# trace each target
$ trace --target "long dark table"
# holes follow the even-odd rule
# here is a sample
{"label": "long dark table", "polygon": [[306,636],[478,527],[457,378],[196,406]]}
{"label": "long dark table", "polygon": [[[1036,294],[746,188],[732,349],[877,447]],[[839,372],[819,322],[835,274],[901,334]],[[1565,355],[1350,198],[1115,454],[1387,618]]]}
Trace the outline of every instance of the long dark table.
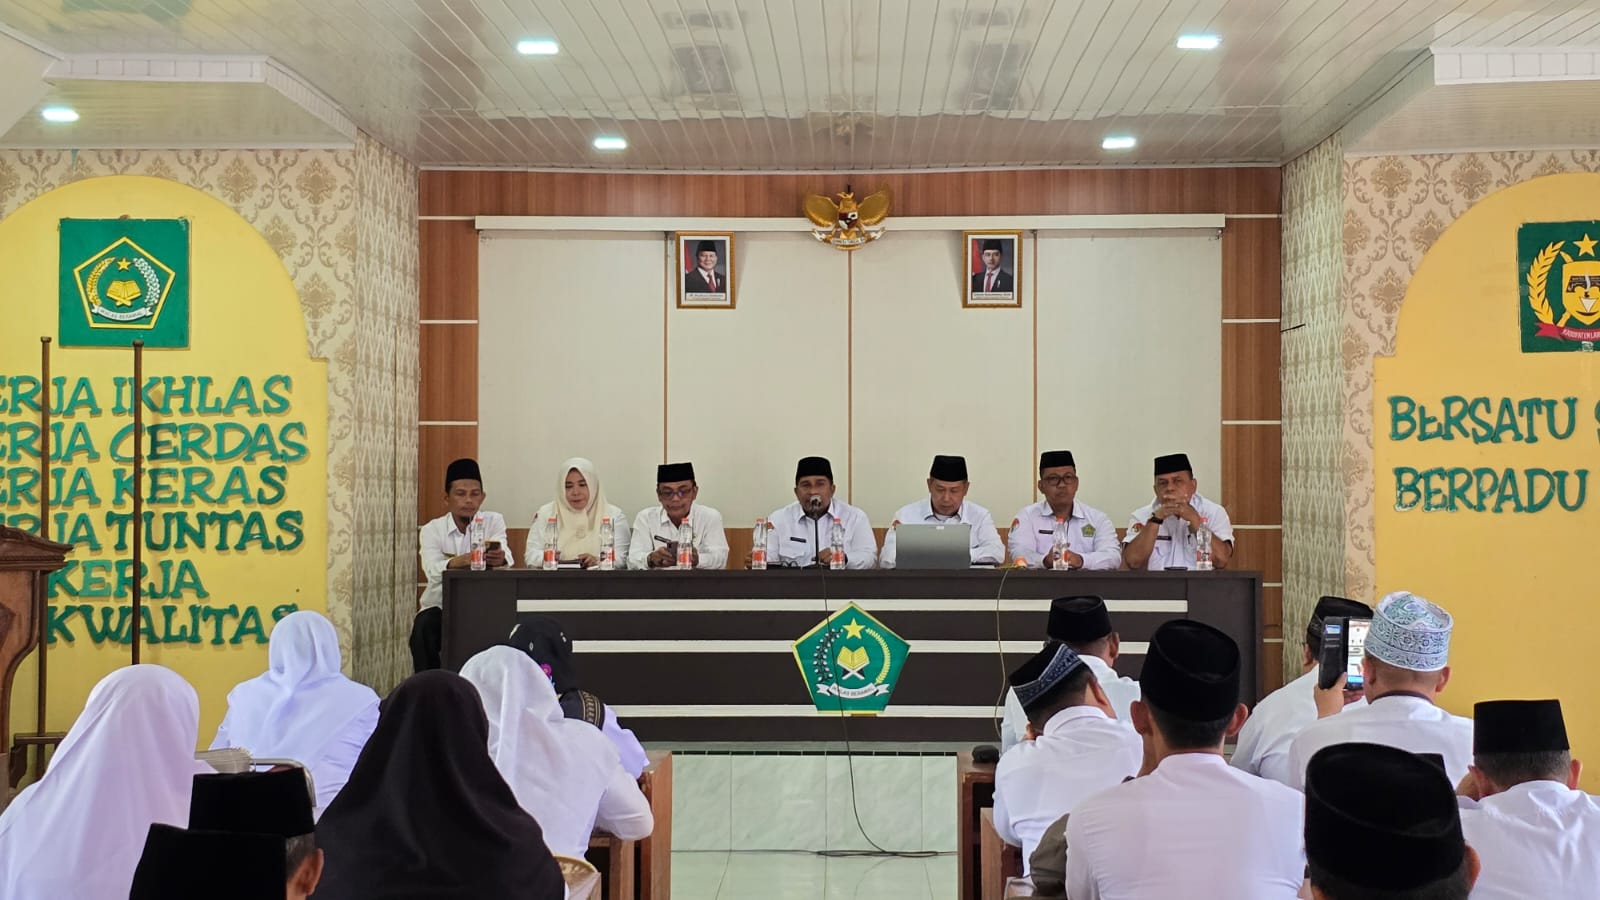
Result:
{"label": "long dark table", "polygon": [[[850,741],[993,741],[1007,673],[1039,648],[1044,635],[1050,597],[1091,592],[1105,597],[1123,644],[1117,670],[1138,678],[1148,637],[1163,621],[1184,616],[1215,625],[1238,641],[1242,657],[1242,702],[1253,704],[1261,695],[1260,572],[1059,573],[1039,571],[889,571],[825,572],[821,570],[557,572],[515,569],[488,572],[446,571],[444,586],[443,660],[453,670],[473,654],[505,640],[520,618],[542,614],[557,618],[574,642],[582,685],[615,708],[642,740],[791,742]],[[814,711],[790,648],[793,642],[849,600],[856,603],[912,644],[910,655],[884,716],[848,718]]]}

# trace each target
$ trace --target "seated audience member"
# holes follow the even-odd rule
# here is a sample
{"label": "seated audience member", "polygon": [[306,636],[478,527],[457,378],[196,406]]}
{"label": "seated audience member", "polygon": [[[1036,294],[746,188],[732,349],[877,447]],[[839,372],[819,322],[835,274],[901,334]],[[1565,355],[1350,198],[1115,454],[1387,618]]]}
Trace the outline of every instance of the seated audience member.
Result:
{"label": "seated audience member", "polygon": [[1134,512],[1124,538],[1123,562],[1131,570],[1160,571],[1169,568],[1194,569],[1196,565],[1196,533],[1203,523],[1212,531],[1211,560],[1216,569],[1226,569],[1233,552],[1233,531],[1230,519],[1224,507],[1200,495],[1188,456],[1182,453],[1157,457],[1155,461],[1155,500]]}
{"label": "seated audience member", "polygon": [[1506,900],[1535,897],[1545,900],[1588,900],[1600,895],[1600,801],[1576,788],[1582,766],[1571,755],[1559,700],[1504,700],[1477,703],[1474,710],[1474,763],[1464,792],[1480,798],[1478,804],[1460,813],[1466,838],[1481,858],[1483,871],[1472,893],[1473,900]]}
{"label": "seated audience member", "polygon": [[195,776],[188,819],[190,831],[266,834],[276,837],[281,857],[284,861],[289,898],[306,897],[315,892],[324,864],[323,854],[316,844],[312,802],[305,769],[291,768],[271,772],[204,775]]}
{"label": "seated audience member", "polygon": [[488,754],[489,726],[476,690],[464,678],[446,671],[436,670],[410,676],[383,700],[377,729],[362,751],[346,785],[317,824],[317,842],[326,854],[323,875],[314,900],[373,900],[377,898],[426,898],[430,900],[482,900],[486,898],[517,898],[521,900],[562,900],[566,890],[560,867],[547,848],[539,823],[522,809]]}
{"label": "seated audience member", "polygon": [[1161,625],[1152,636],[1140,679],[1143,697],[1132,704],[1132,723],[1143,739],[1147,774],[1083,800],[1067,819],[1066,894],[1073,900],[1175,898],[1191,900],[1292,900],[1302,886],[1305,862],[1302,846],[1303,798],[1291,788],[1232,769],[1222,755],[1223,742],[1241,726],[1248,712],[1240,700],[1240,653],[1231,638],[1211,626],[1189,620],[1174,620]]}
{"label": "seated audience member", "polygon": [[1326,596],[1319,599],[1306,629],[1301,676],[1269,694],[1258,703],[1238,736],[1230,764],[1247,772],[1293,786],[1289,756],[1291,741],[1306,727],[1318,719],[1314,692],[1318,679],[1323,623],[1329,617],[1349,617],[1370,618],[1373,612],[1366,604],[1340,597]]}
{"label": "seated audience member", "polygon": [[970,486],[965,457],[935,455],[927,481],[929,497],[903,507],[896,512],[893,523],[885,536],[880,562],[882,568],[891,569],[896,567],[896,527],[903,524],[936,524],[959,523],[969,525],[970,560],[973,565],[994,565],[1004,562],[1005,551],[989,510],[965,499]]}
{"label": "seated audience member", "polygon": [[499,547],[486,552],[486,564],[491,568],[509,567],[515,562],[507,543],[507,531],[503,515],[480,508],[486,498],[478,465],[474,459],[464,458],[451,461],[445,475],[446,513],[422,526],[419,532],[419,557],[427,585],[420,599],[409,642],[415,672],[439,667],[442,630],[443,574],[447,569],[468,569],[471,563],[470,527],[475,516],[482,516],[485,527],[485,540],[499,542]]}
{"label": "seated audience member", "polygon": [[554,517],[556,524],[556,548],[558,562],[575,563],[586,570],[599,566],[602,549],[601,530],[604,518],[611,519],[616,570],[627,568],[630,543],[630,526],[622,509],[608,502],[593,463],[586,458],[572,458],[562,464],[556,499],[541,506],[530,526],[525,547],[525,557],[530,567],[538,568],[541,564],[549,520]]}
{"label": "seated audience member", "polygon": [[350,770],[377,723],[379,699],[373,690],[342,675],[337,635],[329,619],[314,611],[298,611],[274,624],[270,639],[268,672],[237,685],[228,695],[228,709],[210,748],[242,747],[258,758],[291,759],[307,767],[317,792],[315,814],[320,815],[347,780]]}
{"label": "seated audience member", "polygon": [[[1057,598],[1052,601],[1047,624],[1047,634],[1050,640],[1063,642],[1075,652],[1088,667],[1109,700],[1115,718],[1126,725],[1130,722],[1130,706],[1140,695],[1139,682],[1118,674],[1114,667],[1120,652],[1120,636],[1113,630],[1108,610],[1103,599],[1096,595]],[[1001,729],[1003,751],[1015,745],[1027,730],[1028,720],[1014,691],[1008,689]]]}
{"label": "seated audience member", "polygon": [[1305,727],[1290,745],[1291,786],[1302,787],[1306,764],[1319,749],[1338,743],[1361,742],[1384,744],[1415,753],[1440,753],[1452,784],[1466,777],[1472,756],[1473,720],[1449,714],[1434,703],[1449,681],[1449,645],[1453,620],[1448,612],[1424,599],[1404,591],[1386,595],[1376,608],[1364,645],[1363,671],[1365,706],[1345,708],[1344,675],[1330,690],[1314,689],[1320,720]]}
{"label": "seated audience member", "polygon": [[614,746],[624,769],[636,780],[648,764],[648,755],[632,731],[621,726],[613,710],[593,694],[580,689],[571,641],[556,620],[543,616],[526,619],[514,630],[508,644],[526,653],[548,677],[559,698],[562,711],[567,718],[581,720],[601,730]]}
{"label": "seated audience member", "polygon": [[1112,521],[1105,513],[1077,500],[1079,480],[1072,451],[1054,450],[1042,453],[1039,460],[1037,487],[1044,499],[1019,511],[1012,522],[1006,541],[1012,558],[1021,557],[1030,568],[1055,568],[1055,531],[1059,521],[1067,525],[1068,566],[1072,569],[1116,570],[1122,562],[1122,550]]}
{"label": "seated audience member", "polygon": [[596,828],[627,841],[648,837],[654,825],[651,810],[634,777],[624,770],[610,741],[597,728],[566,718],[548,678],[528,656],[509,646],[487,648],[467,661],[460,674],[477,688],[489,722],[489,754],[521,806],[539,822],[547,844],[555,854],[582,858]]}
{"label": "seated audience member", "polygon": [[[1461,816],[1449,781],[1431,761],[1391,746],[1357,742],[1322,748],[1311,758],[1306,775],[1304,842],[1309,864],[1309,887],[1312,900],[1466,900],[1479,871],[1478,857],[1463,839]],[[1533,891],[1516,894],[1524,898],[1551,896]]]}
{"label": "seated audience member", "polygon": [[1088,796],[1123,782],[1140,771],[1143,749],[1139,736],[1128,726],[1112,718],[1110,702],[1091,668],[1068,645],[1051,643],[1010,675],[1009,682],[1028,717],[1028,738],[1002,756],[995,772],[994,825],[1000,837],[1021,847],[1026,866],[1045,829]]}
{"label": "seated audience member", "polygon": [[845,566],[850,569],[871,569],[877,566],[877,544],[868,518],[863,511],[836,498],[831,463],[823,457],[805,457],[797,463],[794,493],[797,501],[770,513],[767,547],[769,565],[792,567],[830,566],[831,556],[832,520],[839,519],[843,527]]}
{"label": "seated audience member", "polygon": [[42,779],[23,789],[0,815],[0,896],[8,900],[124,900],[151,824],[183,826],[188,816],[192,776],[212,769],[195,760],[199,723],[199,702],[195,690],[178,674],[161,666],[146,664],[116,669],[90,691],[85,706],[56,750]]}
{"label": "seated audience member", "polygon": [[302,900],[310,895],[287,879],[284,841],[273,835],[261,833],[189,830],[158,824],[150,826],[130,887],[116,896],[134,900]]}
{"label": "seated audience member", "polygon": [[632,527],[628,552],[628,569],[668,569],[676,566],[679,534],[682,525],[688,521],[693,537],[691,546],[692,566],[698,569],[726,569],[729,552],[721,514],[717,509],[697,503],[698,487],[692,462],[658,465],[656,493],[659,504],[640,511]]}

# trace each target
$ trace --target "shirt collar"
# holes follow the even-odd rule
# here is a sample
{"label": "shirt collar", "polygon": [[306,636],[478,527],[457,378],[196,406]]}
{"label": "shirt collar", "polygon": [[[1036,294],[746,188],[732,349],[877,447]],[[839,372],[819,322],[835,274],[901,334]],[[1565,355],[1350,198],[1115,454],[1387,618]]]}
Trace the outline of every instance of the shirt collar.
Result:
{"label": "shirt collar", "polygon": [[[1049,503],[1048,500],[1041,500],[1037,506],[1040,517],[1053,521],[1057,518]],[[1083,505],[1078,503],[1074,500],[1073,507],[1071,515],[1067,517],[1067,521],[1087,519],[1083,512]]]}
{"label": "shirt collar", "polygon": [[1089,668],[1095,675],[1098,680],[1109,674],[1113,677],[1118,677],[1113,667],[1108,664],[1100,657],[1093,655],[1083,655],[1080,658]]}
{"label": "shirt collar", "polygon": [[1160,761],[1157,766],[1156,774],[1164,770],[1170,773],[1175,770],[1183,770],[1190,771],[1212,769],[1228,769],[1229,765],[1225,757],[1217,753],[1205,752],[1174,753]]}
{"label": "shirt collar", "polygon": [[1103,721],[1111,721],[1104,711],[1094,706],[1072,706],[1057,712],[1045,723],[1044,734],[1051,734],[1064,729],[1071,723],[1078,720],[1095,719]]}
{"label": "shirt collar", "polygon": [[[924,520],[935,517],[937,515],[933,508],[931,498],[925,498],[921,503],[919,507],[919,512]],[[964,499],[953,516],[953,520],[964,522],[967,504]]]}
{"label": "shirt collar", "polygon": [[[836,495],[827,507],[827,515],[843,519],[839,508],[839,502]],[[797,500],[795,504],[797,515],[797,521],[804,523],[809,517],[807,514],[804,504]]]}
{"label": "shirt collar", "polygon": [[1370,705],[1389,700],[1405,700],[1430,706],[1436,706],[1435,702],[1422,694],[1409,691],[1393,691],[1384,694],[1369,703]]}

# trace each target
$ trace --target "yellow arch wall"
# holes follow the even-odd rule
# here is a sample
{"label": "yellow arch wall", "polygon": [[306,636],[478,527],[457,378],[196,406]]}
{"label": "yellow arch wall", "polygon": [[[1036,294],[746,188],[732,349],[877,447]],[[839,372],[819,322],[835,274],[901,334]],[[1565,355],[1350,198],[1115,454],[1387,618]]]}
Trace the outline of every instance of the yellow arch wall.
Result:
{"label": "yellow arch wall", "polygon": [[[284,494],[276,503],[146,504],[151,512],[262,512],[270,540],[281,540],[293,550],[264,550],[254,541],[246,549],[145,551],[146,562],[154,571],[145,582],[161,584],[160,562],[192,565],[209,596],[190,591],[170,600],[150,600],[154,636],[180,639],[145,645],[142,661],[171,666],[196,686],[202,702],[201,743],[208,745],[232,685],[263,670],[273,611],[294,607],[326,611],[328,406],[326,363],[309,358],[300,301],[277,253],[249,222],[209,195],[158,177],[114,176],[82,180],[48,192],[0,222],[0,270],[7,273],[6,325],[0,329],[0,378],[38,375],[39,335],[55,335],[59,218],[189,218],[191,225],[191,349],[145,353],[145,376],[209,376],[225,398],[244,377],[261,402],[268,378],[287,375],[290,387],[277,380],[275,393],[288,398],[288,410],[254,415],[241,408],[229,414],[146,413],[146,423],[213,424],[230,420],[281,437],[290,423],[304,423],[303,454],[274,439],[284,459],[258,455],[252,462],[189,460],[151,462],[146,465],[209,468],[219,486],[237,465],[252,489],[277,494],[262,477],[267,466],[282,465]],[[116,530],[105,525],[107,513],[128,513],[130,502],[113,503],[113,468],[127,468],[108,453],[112,434],[132,420],[114,411],[114,378],[131,374],[131,353],[122,349],[57,349],[52,354],[52,375],[67,378],[68,393],[85,376],[102,410],[97,416],[85,407],[55,419],[70,428],[81,421],[101,458],[52,462],[69,473],[81,467],[93,481],[100,503],[80,498],[62,512],[87,514],[103,545],[99,552],[79,548],[76,568],[67,576],[82,597],[60,587],[52,603],[60,611],[70,606],[112,607],[112,624],[127,599],[88,595],[114,591],[115,578],[103,589],[84,568],[128,557],[115,548]],[[58,634],[50,649],[49,729],[67,728],[96,680],[129,660],[126,644],[92,641],[84,616],[67,613],[61,620],[74,641]],[[19,671],[13,694],[13,731],[32,728],[36,654]],[[15,395],[0,391],[0,427],[37,421],[37,412],[15,408]],[[38,506],[7,494],[0,511],[9,516],[37,514]],[[238,606],[235,615],[205,615],[198,636],[185,633],[194,623],[192,607],[223,609]],[[301,513],[300,540],[276,524],[286,510]],[[37,458],[11,460],[8,439],[0,465],[35,467]],[[259,634],[249,619],[248,607],[260,620]],[[174,607],[170,626],[163,607]]]}
{"label": "yellow arch wall", "polygon": [[[1517,228],[1525,222],[1585,221],[1600,218],[1600,174],[1566,174],[1539,178],[1489,195],[1461,216],[1429,250],[1409,285],[1400,315],[1395,356],[1375,359],[1372,420],[1375,443],[1377,596],[1400,588],[1415,591],[1446,607],[1457,618],[1452,650],[1453,680],[1440,702],[1455,712],[1470,715],[1474,701],[1498,698],[1561,697],[1576,756],[1600,754],[1600,707],[1592,702],[1600,608],[1595,604],[1592,535],[1600,532],[1600,355],[1520,352]],[[1575,512],[1554,501],[1539,512],[1494,511],[1397,509],[1396,467],[1571,470],[1567,497],[1574,499],[1577,470],[1588,470],[1587,496]],[[1527,399],[1576,397],[1576,419],[1570,438],[1555,439],[1540,426],[1537,443],[1501,441],[1394,439],[1390,397],[1407,396],[1439,416],[1445,396]],[[1600,785],[1600,774],[1592,767],[1584,780],[1590,791]],[[1567,415],[1562,405],[1558,424],[1565,428]]]}

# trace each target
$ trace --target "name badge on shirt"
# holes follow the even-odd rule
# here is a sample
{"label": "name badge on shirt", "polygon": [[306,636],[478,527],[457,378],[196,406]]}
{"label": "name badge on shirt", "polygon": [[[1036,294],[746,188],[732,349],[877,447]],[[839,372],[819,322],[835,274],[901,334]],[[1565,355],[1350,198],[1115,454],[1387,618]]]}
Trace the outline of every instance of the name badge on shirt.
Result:
{"label": "name badge on shirt", "polygon": [[789,539],[790,541],[804,544],[806,542],[803,537],[795,536],[791,536]]}
{"label": "name badge on shirt", "polygon": [[1055,530],[1051,529],[1040,529],[1037,533],[1041,535],[1053,535]]}
{"label": "name badge on shirt", "polygon": [[1171,536],[1166,534],[1161,534],[1156,537],[1156,541],[1168,541],[1172,540]]}

